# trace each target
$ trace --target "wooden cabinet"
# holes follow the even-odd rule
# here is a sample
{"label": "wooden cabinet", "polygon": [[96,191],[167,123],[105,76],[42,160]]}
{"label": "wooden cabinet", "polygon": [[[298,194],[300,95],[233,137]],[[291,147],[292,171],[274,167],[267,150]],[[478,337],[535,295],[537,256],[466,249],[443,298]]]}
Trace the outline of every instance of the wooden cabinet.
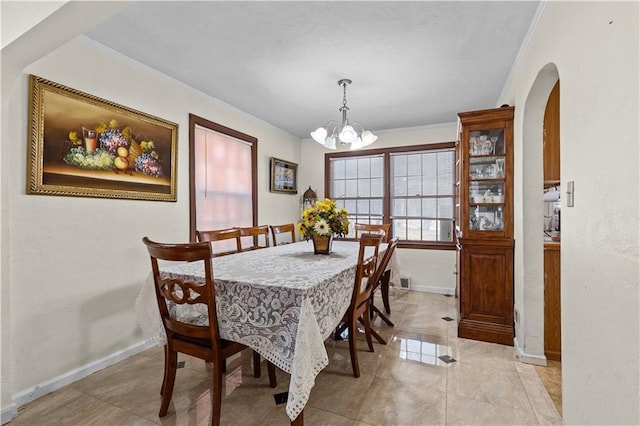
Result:
{"label": "wooden cabinet", "polygon": [[543,128],[543,172],[545,187],[559,185],[560,183],[560,141],[559,122],[560,118],[559,109],[559,80],[553,88],[549,96],[545,110]]}
{"label": "wooden cabinet", "polygon": [[[544,247],[544,339],[545,355],[548,359],[561,361],[561,312],[560,303],[561,299],[560,282],[560,238],[559,209],[558,211],[558,220],[553,228],[554,232],[548,234],[554,242],[545,242]],[[543,155],[544,187],[547,188],[560,185],[560,151],[559,92],[560,82],[558,81],[552,89],[547,102],[544,116],[543,141]],[[559,208],[560,202],[545,202],[546,218],[556,216],[555,210]]]}
{"label": "wooden cabinet", "polygon": [[457,265],[459,305],[458,322],[458,336],[478,340],[513,345],[514,332],[513,321],[513,124],[514,107],[505,107],[496,109],[459,113],[456,153],[455,217],[458,255]]}
{"label": "wooden cabinet", "polygon": [[560,307],[561,303],[560,274],[560,243],[544,243],[544,340],[545,356],[549,359],[559,361],[561,360],[561,311]]}

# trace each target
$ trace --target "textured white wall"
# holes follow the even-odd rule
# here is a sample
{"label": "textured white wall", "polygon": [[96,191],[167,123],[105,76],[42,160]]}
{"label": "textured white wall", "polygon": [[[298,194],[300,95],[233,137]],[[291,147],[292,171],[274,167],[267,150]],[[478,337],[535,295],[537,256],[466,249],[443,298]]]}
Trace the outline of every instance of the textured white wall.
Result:
{"label": "textured white wall", "polygon": [[[0,150],[1,171],[0,210],[1,233],[0,238],[0,277],[2,285],[1,298],[1,366],[2,410],[1,419],[3,424],[16,414],[16,406],[13,402],[13,383],[12,379],[15,375],[11,365],[12,354],[11,339],[11,311],[12,307],[10,283],[11,256],[9,246],[10,229],[9,224],[9,217],[20,213],[10,211],[9,181],[6,177],[9,166],[15,162],[15,158],[9,151],[13,141],[9,123],[14,123],[21,111],[17,111],[11,100],[11,95],[16,89],[18,78],[25,66],[99,21],[127,6],[128,2],[114,3],[59,2],[53,3],[37,2],[33,3],[17,2],[1,2],[2,28],[2,134]],[[38,10],[33,13],[34,6]],[[71,21],[75,25],[67,25]]]}
{"label": "textured white wall", "polygon": [[[410,276],[412,280],[412,288],[416,290],[431,291],[453,294],[455,287],[455,251],[437,250],[398,249],[398,252],[402,275]],[[456,141],[456,123],[449,123],[438,126],[431,126],[420,128],[412,128],[391,130],[375,132],[378,136],[378,140],[370,147],[371,149],[398,146],[414,145]],[[325,153],[331,152],[309,138],[302,141],[302,161],[304,165],[301,177],[301,181],[304,188],[312,187],[317,193],[319,197],[325,197],[324,177]],[[453,121],[458,117],[452,117]]]}
{"label": "textured white wall", "polygon": [[28,2],[10,1],[3,1],[1,4],[1,14],[2,18],[0,40],[3,48],[14,41],[28,30],[39,23],[67,3],[67,1],[32,1]]}
{"label": "textured white wall", "polygon": [[[640,377],[639,354],[640,343],[639,314],[639,143],[639,4],[635,2],[548,2],[522,59],[516,65],[502,102],[516,105],[515,139],[517,148],[516,157],[523,162],[529,161],[523,154],[523,144],[540,142],[527,140],[523,126],[527,112],[523,107],[540,71],[549,63],[556,65],[560,79],[560,123],[562,188],[569,181],[575,181],[575,207],[566,207],[566,196],[562,203],[562,308],[563,420],[564,424],[639,424]],[[516,245],[532,243],[521,227],[516,236]],[[516,164],[516,181],[527,187],[522,165]],[[527,277],[516,280],[516,293],[526,293]],[[528,261],[520,250],[516,259],[516,269]],[[526,319],[540,312],[530,313],[520,306]]]}
{"label": "textured white wall", "polygon": [[[156,72],[101,48],[82,36],[68,43],[26,68],[9,93],[11,109],[7,122],[8,136],[3,142],[3,152],[10,160],[2,171],[3,183],[7,182],[10,209],[8,250],[10,259],[8,286],[11,300],[10,328],[12,390],[15,394],[140,342],[142,337],[137,326],[133,308],[136,296],[149,270],[148,256],[140,239],[146,235],[159,241],[184,241],[188,239],[189,209],[188,180],[188,114],[193,113],[259,138],[259,219],[261,223],[286,222],[298,217],[297,197],[269,193],[269,157],[275,156],[300,163],[300,140],[243,112],[203,95]],[[34,74],[68,86],[174,122],[178,123],[178,199],[177,203],[25,195],[27,140],[28,74]]]}

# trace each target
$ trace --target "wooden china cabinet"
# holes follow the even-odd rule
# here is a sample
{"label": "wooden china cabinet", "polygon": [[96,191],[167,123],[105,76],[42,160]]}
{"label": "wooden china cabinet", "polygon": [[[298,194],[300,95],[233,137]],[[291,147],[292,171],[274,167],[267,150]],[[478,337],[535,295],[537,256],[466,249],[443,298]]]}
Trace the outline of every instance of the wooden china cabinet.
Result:
{"label": "wooden china cabinet", "polygon": [[455,211],[457,258],[458,336],[466,338],[509,345],[513,345],[514,332],[513,315],[513,253],[514,249],[513,228],[513,126],[514,106],[458,114],[458,139],[456,143],[456,190]]}

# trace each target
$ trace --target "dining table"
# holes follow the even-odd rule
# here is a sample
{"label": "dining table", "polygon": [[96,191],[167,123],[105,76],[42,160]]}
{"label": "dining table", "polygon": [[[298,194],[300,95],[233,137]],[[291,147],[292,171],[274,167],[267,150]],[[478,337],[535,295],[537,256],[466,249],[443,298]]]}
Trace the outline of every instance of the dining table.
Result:
{"label": "dining table", "polygon": [[[317,375],[329,362],[324,342],[338,326],[349,305],[354,285],[360,242],[335,240],[330,254],[315,254],[311,241],[303,241],[212,258],[219,331],[221,338],[244,344],[290,375],[286,412],[293,424],[302,424],[302,414]],[[136,315],[146,341],[164,344],[166,339],[156,300],[151,273],[147,278],[136,300]],[[204,273],[202,261],[161,266],[161,272],[164,276],[204,281]],[[182,320],[200,324],[207,324],[206,309],[198,310],[203,305],[181,305],[170,312]],[[392,282],[399,281],[399,266],[395,254],[390,262]],[[380,247],[381,255],[386,247],[384,243]]]}

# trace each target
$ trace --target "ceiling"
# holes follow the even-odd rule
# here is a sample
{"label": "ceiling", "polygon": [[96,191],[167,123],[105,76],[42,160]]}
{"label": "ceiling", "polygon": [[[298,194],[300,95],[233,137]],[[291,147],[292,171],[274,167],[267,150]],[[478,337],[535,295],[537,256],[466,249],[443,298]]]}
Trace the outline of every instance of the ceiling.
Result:
{"label": "ceiling", "polygon": [[400,2],[144,2],[135,2],[84,34],[99,43],[302,138],[309,138],[309,132],[331,120],[339,120],[343,93],[337,82],[341,77],[354,80],[347,90],[349,118],[374,131],[455,122],[457,112],[495,107],[539,3],[518,1],[503,2],[489,1],[458,2],[446,1]]}

